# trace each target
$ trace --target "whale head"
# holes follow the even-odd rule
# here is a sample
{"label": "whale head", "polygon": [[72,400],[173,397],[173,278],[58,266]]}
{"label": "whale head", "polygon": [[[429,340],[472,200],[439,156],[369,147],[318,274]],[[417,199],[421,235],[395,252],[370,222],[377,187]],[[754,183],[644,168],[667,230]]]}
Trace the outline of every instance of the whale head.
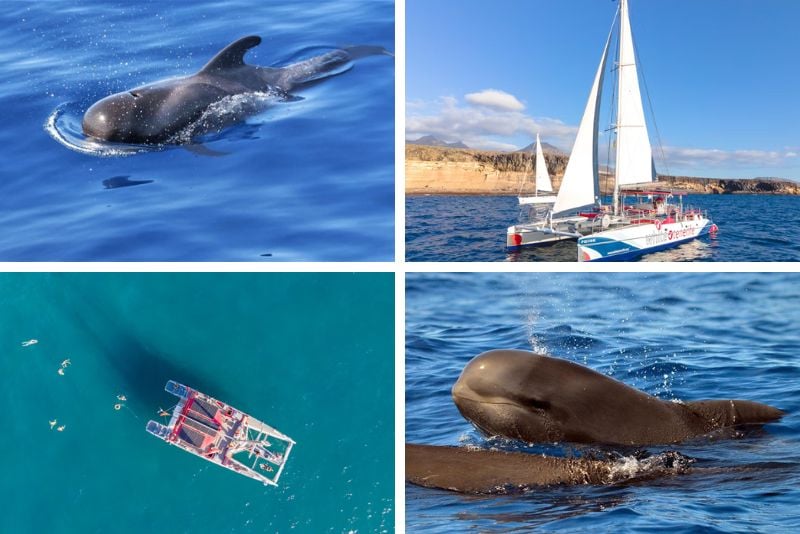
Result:
{"label": "whale head", "polygon": [[518,350],[493,350],[477,356],[467,364],[452,389],[452,397],[461,414],[484,434],[490,436],[497,435],[527,441],[557,441],[563,438],[562,416],[568,408],[559,401],[558,389],[563,385],[558,369],[565,361]]}
{"label": "whale head", "polygon": [[[622,412],[626,410],[631,418],[648,417],[652,406],[662,404],[659,400],[629,387],[607,376],[570,361],[520,350],[493,350],[478,355],[467,364],[452,389],[452,397],[461,414],[485,435],[505,437],[530,442],[599,442],[612,443],[616,441],[609,429],[613,429]],[[623,443],[632,441],[624,438]]]}
{"label": "whale head", "polygon": [[114,94],[104,98],[92,105],[83,116],[82,127],[84,134],[104,141],[119,142],[132,142],[138,137],[138,123],[142,115],[135,91]]}
{"label": "whale head", "polygon": [[108,96],[96,102],[85,112],[82,122],[83,134],[104,141],[123,143],[159,143],[164,141],[177,130],[177,126],[189,107],[183,101],[175,105],[171,97],[179,95],[172,83],[159,83],[140,87]]}

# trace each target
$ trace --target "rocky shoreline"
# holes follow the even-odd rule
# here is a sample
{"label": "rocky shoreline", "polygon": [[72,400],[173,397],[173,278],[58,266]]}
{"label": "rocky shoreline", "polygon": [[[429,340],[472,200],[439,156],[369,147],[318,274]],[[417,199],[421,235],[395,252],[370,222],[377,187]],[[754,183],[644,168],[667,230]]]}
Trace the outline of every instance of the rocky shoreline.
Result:
{"label": "rocky shoreline", "polygon": [[[531,153],[517,152],[497,152],[407,144],[405,151],[406,195],[517,195],[521,193],[531,193],[530,181],[532,161]],[[729,179],[725,178],[702,178],[678,176],[659,176],[659,182],[695,194],[753,194],[800,195],[800,183],[778,178]],[[562,153],[544,151],[554,188],[558,189],[569,157]],[[613,183],[608,176],[601,175],[601,188],[604,194],[609,194]],[[524,177],[527,187],[519,191]]]}

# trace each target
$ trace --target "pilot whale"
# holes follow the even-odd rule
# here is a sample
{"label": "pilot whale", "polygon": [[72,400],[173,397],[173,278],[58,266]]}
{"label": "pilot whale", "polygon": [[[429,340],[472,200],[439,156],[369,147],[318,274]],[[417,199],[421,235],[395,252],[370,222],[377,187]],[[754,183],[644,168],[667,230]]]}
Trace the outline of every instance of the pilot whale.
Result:
{"label": "pilot whale", "polygon": [[764,424],[781,418],[785,412],[767,405],[745,400],[705,400],[689,402],[670,402],[661,400],[588,368],[569,361],[520,350],[493,350],[476,356],[465,367],[452,389],[452,397],[460,413],[485,435],[500,436],[530,442],[564,442],[636,446],[676,443],[704,435],[719,429],[743,425]]}
{"label": "pilot whale", "polygon": [[93,104],[84,114],[82,128],[85,135],[105,141],[136,144],[154,144],[169,143],[174,136],[198,120],[209,107],[227,97],[256,92],[265,92],[287,97],[291,90],[346,71],[353,60],[370,55],[391,54],[380,46],[355,46],[338,49],[280,68],[262,67],[245,64],[244,57],[247,51],[261,43],[260,36],[246,36],[228,45],[217,54],[198,72],[188,76],[164,80],[108,96]]}
{"label": "pilot whale", "polygon": [[519,452],[405,443],[405,482],[419,486],[471,494],[504,494],[525,492],[556,485],[620,485],[683,475],[723,475],[729,472],[738,478],[740,473],[755,473],[765,471],[794,473],[798,465],[793,462],[763,462],[728,466],[708,465],[674,451],[665,451],[640,458],[624,457],[613,459],[601,459],[582,457],[559,457]]}
{"label": "pilot whale", "polygon": [[565,485],[602,485],[688,473],[694,460],[669,451],[632,463],[586,458],[568,458],[516,452],[470,449],[463,447],[441,446],[405,443],[405,477],[407,482],[420,486],[466,493],[509,493],[528,490],[538,486]]}

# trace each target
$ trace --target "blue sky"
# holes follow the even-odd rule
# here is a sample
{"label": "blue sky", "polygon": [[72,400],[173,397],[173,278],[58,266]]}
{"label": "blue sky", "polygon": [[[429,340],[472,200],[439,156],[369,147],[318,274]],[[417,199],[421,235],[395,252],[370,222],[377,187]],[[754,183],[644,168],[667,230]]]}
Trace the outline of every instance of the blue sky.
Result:
{"label": "blue sky", "polygon": [[[530,144],[539,130],[544,141],[568,151],[571,146],[617,5],[610,0],[406,0],[406,135],[410,140],[429,133],[448,141],[462,140],[474,148],[509,149]],[[800,0],[629,0],[633,33],[668,164],[656,158],[658,172],[695,176],[724,177],[776,176],[800,181]],[[645,103],[655,153],[655,129]],[[609,109],[608,90],[603,109]]]}

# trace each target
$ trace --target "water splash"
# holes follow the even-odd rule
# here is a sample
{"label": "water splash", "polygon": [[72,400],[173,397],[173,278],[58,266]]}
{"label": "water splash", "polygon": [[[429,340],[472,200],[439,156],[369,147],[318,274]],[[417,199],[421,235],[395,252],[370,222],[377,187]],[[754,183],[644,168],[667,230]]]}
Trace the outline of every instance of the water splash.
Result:
{"label": "water splash", "polygon": [[274,104],[294,100],[290,95],[278,90],[269,90],[265,92],[256,92],[231,95],[211,104],[198,119],[194,121],[168,140],[166,144],[181,145],[192,144],[197,138],[211,134],[219,134],[224,129],[235,124],[240,123],[247,117],[256,117]]}
{"label": "water splash", "polygon": [[607,482],[612,483],[638,478],[653,476],[660,476],[666,473],[679,474],[687,472],[696,460],[674,451],[667,451],[644,458],[633,456],[625,456],[618,459],[610,466]]}

